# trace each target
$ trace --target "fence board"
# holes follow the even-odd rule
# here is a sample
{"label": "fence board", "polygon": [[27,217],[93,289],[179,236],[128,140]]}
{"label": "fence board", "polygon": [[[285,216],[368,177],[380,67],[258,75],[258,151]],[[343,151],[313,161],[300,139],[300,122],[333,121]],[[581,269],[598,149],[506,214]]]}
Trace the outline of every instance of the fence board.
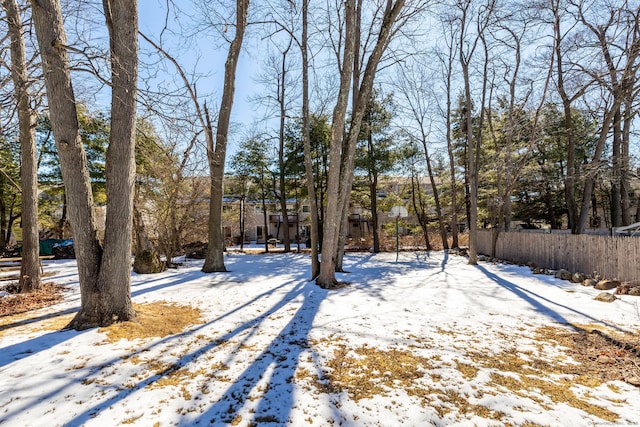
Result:
{"label": "fence board", "polygon": [[[520,263],[532,262],[541,267],[556,270],[563,268],[573,272],[578,272],[590,275],[596,274],[608,278],[615,278],[622,281],[636,283],[640,282],[640,238],[634,237],[624,237],[516,232],[503,233],[499,234],[495,257]],[[481,254],[490,255],[491,249],[491,230],[478,230],[477,252]]]}

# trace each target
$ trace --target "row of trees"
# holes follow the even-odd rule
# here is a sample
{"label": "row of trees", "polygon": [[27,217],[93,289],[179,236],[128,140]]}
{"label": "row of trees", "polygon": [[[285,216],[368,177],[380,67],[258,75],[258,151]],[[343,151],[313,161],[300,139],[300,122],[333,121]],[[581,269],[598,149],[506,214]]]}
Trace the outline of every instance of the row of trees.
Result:
{"label": "row of trees", "polygon": [[[163,25],[150,34],[139,32],[137,2],[106,0],[99,16],[82,2],[69,2],[65,11],[58,0],[3,0],[4,22],[11,40],[2,58],[3,117],[0,221],[5,241],[12,222],[20,218],[23,237],[22,287],[38,287],[38,157],[47,151],[47,130],[52,132],[64,187],[65,213],[73,230],[82,290],[82,308],[70,326],[80,328],[134,318],[129,295],[129,259],[135,224],[137,248],[154,264],[159,253],[145,233],[145,201],[153,200],[160,251],[170,258],[196,214],[196,203],[185,203],[209,193],[208,246],[203,272],[225,272],[222,224],[225,166],[228,160],[240,182],[255,185],[265,201],[267,192],[278,199],[287,230],[286,202],[293,181],[307,185],[292,187],[311,203],[312,276],[321,287],[336,286],[335,272],[341,270],[348,211],[354,185],[364,187],[376,231],[378,177],[399,164],[412,183],[406,197],[427,237],[428,224],[434,220],[446,248],[450,229],[455,247],[460,219],[468,222],[470,263],[476,263],[475,234],[479,223],[491,224],[495,233],[509,229],[512,217],[543,218],[559,227],[564,216],[573,233],[585,232],[598,185],[605,182],[613,227],[637,220],[631,186],[640,52],[639,6],[630,1],[546,0],[532,3],[464,0],[437,3],[426,0],[347,0],[334,2],[221,0],[219,6],[204,2],[169,3]],[[254,101],[264,113],[232,159],[227,159],[237,72],[243,51],[264,66]],[[103,163],[90,160],[92,138],[83,137],[82,112],[73,84],[112,100],[106,128],[91,131],[108,139]],[[195,62],[203,38],[227,53],[223,68],[202,60]],[[106,205],[106,231],[99,236],[93,209],[98,193]],[[207,87],[211,71],[223,72],[220,98],[214,98]],[[104,168],[104,180],[90,179],[90,165]],[[266,146],[273,147],[275,166],[263,165]],[[57,166],[40,164],[40,177],[54,173]],[[101,31],[91,32],[92,19],[106,21]],[[68,41],[63,17],[73,30]],[[20,163],[20,177],[9,172]],[[208,170],[197,168],[204,158]],[[207,191],[200,188],[207,174]],[[423,191],[426,176],[430,195]]]}

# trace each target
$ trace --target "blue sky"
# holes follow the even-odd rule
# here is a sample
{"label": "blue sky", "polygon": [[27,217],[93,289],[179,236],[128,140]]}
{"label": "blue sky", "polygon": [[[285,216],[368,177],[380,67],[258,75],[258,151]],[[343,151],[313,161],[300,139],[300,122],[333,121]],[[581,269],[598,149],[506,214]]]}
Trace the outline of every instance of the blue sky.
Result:
{"label": "blue sky", "polygon": [[[208,105],[219,105],[223,82],[224,72],[224,65],[227,54],[226,45],[216,49],[207,39],[215,36],[214,29],[208,34],[204,33],[192,50],[182,48],[181,50],[168,48],[170,54],[176,56],[181,66],[188,72],[196,72],[207,76],[199,81],[198,90],[201,95],[207,94]],[[260,68],[259,59],[249,57],[247,49],[242,52],[237,71],[235,99],[232,114],[232,121],[241,129],[246,131],[256,119],[259,119],[258,107],[250,102],[250,97],[256,95],[258,88],[254,81],[256,70]],[[165,22],[166,2],[162,0],[139,0],[139,23],[140,31],[156,41]],[[175,67],[167,66],[168,73],[175,72]],[[148,47],[145,41],[141,39],[141,46]],[[180,7],[187,6],[184,2]]]}

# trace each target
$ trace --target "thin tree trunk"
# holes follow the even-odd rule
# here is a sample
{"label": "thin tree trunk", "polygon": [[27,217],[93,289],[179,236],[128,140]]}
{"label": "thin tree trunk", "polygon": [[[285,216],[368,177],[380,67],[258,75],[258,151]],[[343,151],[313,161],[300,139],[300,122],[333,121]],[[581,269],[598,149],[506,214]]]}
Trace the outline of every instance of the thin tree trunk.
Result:
{"label": "thin tree trunk", "polygon": [[451,132],[451,109],[452,75],[454,55],[453,54],[453,41],[452,39],[449,48],[449,53],[447,66],[446,83],[447,92],[446,95],[446,133],[447,149],[449,160],[449,171],[451,183],[451,221],[452,243],[452,248],[459,248],[458,233],[458,214],[457,191],[457,183],[455,167],[455,161],[454,150]]}
{"label": "thin tree trunk", "polygon": [[552,0],[552,7],[554,15],[554,22],[553,26],[554,36],[554,52],[556,57],[557,81],[558,92],[560,96],[562,103],[564,115],[564,130],[567,143],[566,147],[567,161],[567,168],[565,180],[565,201],[568,213],[568,224],[573,234],[577,234],[578,216],[578,212],[575,195],[576,177],[575,146],[575,138],[573,126],[573,121],[571,101],[565,89],[564,80],[563,56],[561,46],[562,37],[561,32],[560,21],[559,0]]}
{"label": "thin tree trunk", "polygon": [[630,155],[629,151],[630,145],[631,126],[633,118],[633,108],[631,100],[626,100],[623,117],[624,122],[622,132],[622,140],[620,166],[620,184],[621,192],[622,226],[631,225],[631,204],[629,195],[631,191],[629,177],[629,165]]}
{"label": "thin tree trunk", "polygon": [[373,241],[373,253],[379,253],[380,251],[379,221],[379,217],[377,203],[377,197],[378,177],[377,173],[373,173],[371,179],[370,187],[371,209],[372,219]]}
{"label": "thin tree trunk", "polygon": [[427,217],[420,187],[419,181],[414,170],[412,166],[411,184],[412,186],[412,202],[414,210],[416,214],[423,233],[423,236],[427,252],[432,250],[432,248],[428,232],[428,228]]}
{"label": "thin tree trunk", "polygon": [[465,114],[467,149],[468,193],[469,199],[468,207],[469,247],[469,264],[473,265],[477,264],[477,254],[476,250],[477,232],[477,174],[476,169],[475,156],[472,115],[471,91],[470,86],[469,65],[465,60],[461,60],[464,80],[465,106]]}
{"label": "thin tree trunk", "polygon": [[612,146],[612,168],[611,191],[611,227],[620,227],[622,224],[622,209],[621,189],[620,187],[622,175],[621,171],[622,155],[622,126],[620,108],[614,113]]}
{"label": "thin tree trunk", "polygon": [[594,189],[596,177],[598,170],[595,166],[600,163],[608,136],[615,114],[616,109],[619,108],[620,100],[614,98],[614,102],[611,110],[606,113],[602,125],[591,162],[591,167],[584,179],[584,183],[581,207],[576,230],[577,234],[583,234],[586,228]]}
{"label": "thin tree trunk", "polygon": [[6,224],[6,208],[4,196],[4,185],[3,181],[4,177],[0,174],[0,255],[7,249],[8,241],[7,231]]}
{"label": "thin tree trunk", "polygon": [[31,97],[29,89],[24,39],[22,35],[22,21],[19,8],[16,0],[4,0],[4,6],[7,16],[7,20],[11,45],[11,71],[17,100],[21,154],[22,209],[21,213],[22,235],[23,245],[19,286],[21,292],[27,292],[40,288],[41,282],[39,259],[38,206],[37,167],[36,142],[34,128],[35,116],[31,106]]}
{"label": "thin tree trunk", "polygon": [[436,212],[437,217],[444,251],[449,249],[447,232],[445,222],[442,213],[438,190],[431,164],[430,156],[428,154],[426,147],[426,141],[423,141],[425,148],[425,152],[427,167],[428,172],[431,186],[433,193]]}
{"label": "thin tree trunk", "polygon": [[[264,240],[265,252],[269,253],[268,231],[268,220],[267,207],[266,203],[263,195],[263,197],[262,201],[263,219],[263,224],[264,228],[263,233]],[[265,195],[265,190],[263,187],[262,192],[262,194]]]}
{"label": "thin tree trunk", "polygon": [[291,251],[287,203],[286,184],[285,158],[284,153],[284,146],[286,111],[285,97],[286,93],[286,57],[291,45],[291,38],[289,45],[282,54],[281,80],[279,82],[278,100],[280,108],[279,139],[278,161],[279,171],[279,180],[278,185],[280,198],[280,207],[283,218],[283,238],[284,252],[287,253]]}
{"label": "thin tree trunk", "polygon": [[64,232],[66,224],[68,220],[67,214],[68,212],[67,205],[68,207],[66,193],[63,189],[62,199],[63,197],[62,204],[62,211],[60,219],[57,223],[56,231],[59,239],[64,239]]}
{"label": "thin tree trunk", "polygon": [[224,262],[224,239],[222,227],[222,214],[223,180],[231,112],[233,104],[235,89],[235,81],[237,65],[245,33],[249,4],[249,0],[236,0],[236,22],[234,38],[230,45],[227,59],[225,64],[224,85],[216,132],[215,147],[213,142],[212,129],[208,112],[206,113],[208,125],[208,152],[210,171],[211,176],[208,245],[207,253],[202,271],[207,273],[214,272],[227,272]]}
{"label": "thin tree trunk", "polygon": [[308,47],[308,12],[309,0],[303,0],[302,9],[302,18],[303,22],[301,48],[302,60],[302,78],[303,88],[302,111],[304,160],[308,195],[310,206],[311,221],[310,228],[311,234],[310,238],[311,244],[311,276],[312,280],[316,278],[320,270],[320,265],[318,251],[320,242],[319,235],[319,221],[317,197],[315,189],[313,167],[311,156],[310,117],[309,108],[309,70]]}

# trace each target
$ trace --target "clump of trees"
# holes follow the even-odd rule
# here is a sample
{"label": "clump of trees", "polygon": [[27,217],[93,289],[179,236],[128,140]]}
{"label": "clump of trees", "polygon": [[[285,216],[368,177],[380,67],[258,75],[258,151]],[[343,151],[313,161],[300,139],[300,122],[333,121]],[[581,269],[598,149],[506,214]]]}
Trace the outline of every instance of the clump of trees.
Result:
{"label": "clump of trees", "polygon": [[[82,290],[82,309],[70,326],[80,328],[135,318],[128,290],[132,248],[136,249],[135,271],[152,273],[170,265],[185,243],[208,240],[204,272],[224,272],[223,198],[231,190],[240,200],[262,200],[266,219],[267,202],[280,212],[287,231],[287,199],[307,200],[311,210],[311,276],[325,289],[337,286],[335,271],[341,271],[350,208],[355,202],[370,211],[374,253],[380,250],[380,213],[389,208],[380,196],[380,177],[393,174],[404,184],[392,202],[405,205],[416,217],[427,248],[430,232],[436,232],[445,248],[459,246],[459,226],[468,231],[470,263],[476,263],[475,238],[477,227],[492,227],[494,240],[516,220],[532,226],[540,222],[582,234],[588,227],[625,225],[640,220],[634,138],[637,119],[640,9],[625,1],[514,3],[496,1],[352,0],[328,4],[300,0],[191,2],[166,9],[165,25],[139,35],[137,2],[105,0],[103,10],[74,15],[57,0],[3,0],[6,56],[1,61],[0,158],[0,245],[4,250],[18,224],[23,246],[22,289],[39,287],[38,236],[74,237]],[[242,129],[234,127],[236,88],[248,86],[242,60],[250,55],[260,79],[254,82],[255,123]],[[196,38],[211,37],[226,61],[191,61],[203,52]],[[90,34],[83,25],[64,27],[64,20],[98,19],[106,24]],[[98,107],[96,99],[78,94],[97,93],[112,104]],[[216,95],[210,74],[220,72],[221,92]],[[106,207],[104,231],[98,222],[96,207]],[[232,175],[237,188],[225,190],[225,176]],[[293,237],[285,234],[285,250],[290,250]],[[237,227],[244,243],[242,214]],[[197,36],[181,29],[198,28]]]}

